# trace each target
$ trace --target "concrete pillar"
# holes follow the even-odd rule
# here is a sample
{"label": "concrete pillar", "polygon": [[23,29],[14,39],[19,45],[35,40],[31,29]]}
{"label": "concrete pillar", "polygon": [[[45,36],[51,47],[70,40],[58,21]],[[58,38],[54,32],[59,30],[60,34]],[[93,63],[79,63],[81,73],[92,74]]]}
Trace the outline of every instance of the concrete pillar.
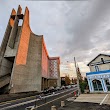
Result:
{"label": "concrete pillar", "polygon": [[45,81],[46,85],[46,89],[48,86],[48,82],[46,77],[46,83]]}
{"label": "concrete pillar", "polygon": [[65,106],[65,102],[63,101],[61,101],[61,107],[64,107]]}
{"label": "concrete pillar", "polygon": [[44,89],[48,88],[47,87],[47,80],[48,79],[44,78]]}
{"label": "concrete pillar", "polygon": [[15,40],[18,28],[19,19],[17,15],[21,14],[21,11],[22,9],[19,5],[18,9],[16,17],[15,15],[14,26],[12,28],[10,35],[9,41],[8,44],[13,50],[14,46]]}
{"label": "concrete pillar", "polygon": [[110,78],[108,78],[109,82],[110,85]]}
{"label": "concrete pillar", "polygon": [[57,106],[51,106],[51,110],[57,110],[56,107]]}
{"label": "concrete pillar", "polygon": [[[11,17],[10,17],[9,21],[8,22],[6,30],[4,35],[3,40],[1,44],[0,55],[0,66],[2,62],[1,63],[2,59],[2,58],[4,55],[6,48],[9,38],[11,31],[12,27],[10,21],[11,21]],[[17,12],[13,9],[11,13],[11,16],[13,15],[17,14],[15,13]],[[0,73],[1,73],[1,72],[0,71]]]}
{"label": "concrete pillar", "polygon": [[42,90],[44,90],[44,78],[42,76]]}
{"label": "concrete pillar", "polygon": [[107,87],[104,79],[101,78],[101,82],[104,93],[105,92],[109,91],[107,89]]}
{"label": "concrete pillar", "polygon": [[48,82],[48,88],[50,86],[49,83],[49,79]]}

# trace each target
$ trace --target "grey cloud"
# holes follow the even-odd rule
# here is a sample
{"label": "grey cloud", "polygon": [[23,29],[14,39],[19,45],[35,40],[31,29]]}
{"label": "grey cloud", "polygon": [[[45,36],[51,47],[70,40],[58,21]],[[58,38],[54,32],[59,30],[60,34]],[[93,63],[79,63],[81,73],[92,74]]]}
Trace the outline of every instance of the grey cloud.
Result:
{"label": "grey cloud", "polygon": [[[81,54],[79,52],[80,56],[80,59],[84,59],[86,55],[91,49],[99,46],[99,45],[95,43],[97,42],[91,42],[91,40],[95,38],[95,35],[94,34],[100,26],[104,21],[104,19],[108,16],[109,16],[110,7],[109,6],[110,2],[109,0],[105,2],[104,0],[102,1],[98,1],[88,2],[92,5],[91,6],[89,9],[88,4],[86,8],[87,8],[89,12],[88,16],[84,19],[83,18],[79,20],[79,22],[74,23],[74,20],[70,19],[73,18],[74,18],[75,15],[72,12],[70,18],[68,17],[67,18],[69,22],[67,22],[67,30],[68,34],[72,37],[68,38],[68,39],[65,45],[68,50],[67,52],[66,49],[62,55],[65,56],[69,54],[69,55],[71,54],[79,53],[77,51],[83,51],[83,54]],[[97,38],[97,41],[100,42],[100,38],[101,37]],[[86,49],[86,54],[85,52]]]}
{"label": "grey cloud", "polygon": [[106,30],[102,30],[108,26],[110,26],[110,24],[108,24],[108,20],[110,17],[110,5],[109,7],[110,1],[108,0],[104,1],[106,0],[78,1],[56,1],[52,2],[48,1],[41,1],[43,2],[37,1],[33,1],[35,2],[29,1],[14,1],[16,0],[7,1],[7,2],[3,0],[1,1],[0,2],[0,10],[1,14],[0,19],[0,30],[0,43],[1,41],[6,28],[11,10],[13,8],[17,9],[17,8],[20,3],[23,8],[23,12],[26,5],[28,7],[30,11],[30,24],[33,32],[38,35],[43,34],[50,56],[54,56],[56,55],[61,56],[62,61],[63,60],[68,60],[73,61],[73,57],[76,56],[77,61],[82,61],[82,62],[91,60],[93,58],[98,54],[101,52],[105,52],[109,50],[110,45],[109,43],[110,37],[109,39],[110,32],[110,28]]}

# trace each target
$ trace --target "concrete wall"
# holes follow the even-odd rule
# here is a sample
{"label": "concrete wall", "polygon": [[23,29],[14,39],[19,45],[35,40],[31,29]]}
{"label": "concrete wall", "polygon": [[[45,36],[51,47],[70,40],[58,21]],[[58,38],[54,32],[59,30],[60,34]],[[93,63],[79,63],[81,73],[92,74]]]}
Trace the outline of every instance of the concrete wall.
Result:
{"label": "concrete wall", "polygon": [[60,64],[58,64],[58,75],[57,86],[61,86],[61,82],[60,71]]}
{"label": "concrete wall", "polygon": [[[13,57],[14,56],[15,57],[17,52],[18,46],[19,41],[18,43],[20,37],[21,36],[19,36],[21,31],[21,27],[18,27],[17,34],[15,36],[16,38],[15,39],[14,48],[13,49],[8,45],[7,44],[6,50],[4,56],[5,57]],[[9,44],[9,41],[8,42]]]}
{"label": "concrete wall", "polygon": [[[12,62],[11,62],[5,58],[3,57],[5,57],[5,53],[7,49],[8,43],[10,36],[10,34],[12,30],[14,24],[14,20],[10,17],[8,23],[4,36],[2,42],[0,50],[0,77],[5,75],[11,73]],[[16,14],[16,11],[13,9],[11,13],[11,16]]]}
{"label": "concrete wall", "polygon": [[[108,64],[97,65],[99,69],[100,72],[102,69],[102,71],[105,70],[110,70],[110,63],[106,63]],[[95,66],[88,66],[90,67],[90,71],[93,72],[95,72],[96,71]]]}
{"label": "concrete wall", "polygon": [[30,31],[29,20],[29,11],[26,7],[23,21],[23,24],[21,28],[20,38],[19,42],[18,51],[16,57],[16,65],[21,65],[21,64],[25,65],[26,63],[27,57],[28,53],[27,55],[28,52],[29,42],[31,30]]}
{"label": "concrete wall", "polygon": [[26,8],[23,21],[23,24],[21,28],[20,38],[18,50],[16,57],[16,61],[13,70],[13,72],[10,85],[11,86],[11,90],[10,93],[22,92],[35,91],[41,91],[41,66],[42,50],[42,37],[37,36],[31,32],[29,25],[29,10]]}
{"label": "concrete wall", "polygon": [[[47,52],[44,42],[44,40],[42,40],[42,77],[48,78],[49,77],[48,73],[49,71],[48,70],[49,66],[48,63],[49,61]],[[43,37],[43,36],[42,35],[42,37]]]}
{"label": "concrete wall", "polygon": [[42,49],[42,37],[39,37],[31,33],[29,44],[27,59],[26,64],[24,65],[20,64],[22,65],[15,65],[13,75],[12,82],[11,82],[13,86],[14,87],[12,87],[10,92],[13,93],[20,92],[35,91],[41,91],[41,77],[42,79],[41,74],[41,61],[42,55],[41,57]]}

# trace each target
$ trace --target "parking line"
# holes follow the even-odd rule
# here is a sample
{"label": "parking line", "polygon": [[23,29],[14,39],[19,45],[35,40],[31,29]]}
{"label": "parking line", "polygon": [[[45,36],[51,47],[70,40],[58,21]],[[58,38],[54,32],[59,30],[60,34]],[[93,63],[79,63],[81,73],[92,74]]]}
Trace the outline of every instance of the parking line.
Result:
{"label": "parking line", "polygon": [[10,103],[5,103],[1,105],[0,104],[0,108],[2,106],[4,106],[8,104],[12,104]]}
{"label": "parking line", "polygon": [[106,95],[100,103],[101,106],[107,97],[109,95],[107,94],[106,94]]}

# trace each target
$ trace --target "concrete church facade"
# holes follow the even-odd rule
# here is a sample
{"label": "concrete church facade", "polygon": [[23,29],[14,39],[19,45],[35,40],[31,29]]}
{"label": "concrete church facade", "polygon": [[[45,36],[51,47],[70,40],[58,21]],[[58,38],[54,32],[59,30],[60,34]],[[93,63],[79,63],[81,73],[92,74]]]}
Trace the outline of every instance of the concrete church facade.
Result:
{"label": "concrete church facade", "polygon": [[[11,93],[25,92],[34,91],[40,91],[51,86],[60,86],[60,58],[58,57],[49,57],[47,49],[45,44],[43,35],[36,35],[31,31],[29,23],[29,11],[27,7],[25,8],[25,12],[26,13],[22,14],[22,10],[21,6],[19,6],[17,12],[13,9],[11,14],[9,20],[1,46],[0,51],[0,90],[3,91],[7,90]],[[19,26],[20,19],[22,22],[23,23]]]}
{"label": "concrete church facade", "polygon": [[90,92],[109,92],[110,90],[110,55],[102,54],[100,54],[96,57],[89,63],[88,64],[89,67],[91,72],[87,73],[86,74],[88,82]]}

